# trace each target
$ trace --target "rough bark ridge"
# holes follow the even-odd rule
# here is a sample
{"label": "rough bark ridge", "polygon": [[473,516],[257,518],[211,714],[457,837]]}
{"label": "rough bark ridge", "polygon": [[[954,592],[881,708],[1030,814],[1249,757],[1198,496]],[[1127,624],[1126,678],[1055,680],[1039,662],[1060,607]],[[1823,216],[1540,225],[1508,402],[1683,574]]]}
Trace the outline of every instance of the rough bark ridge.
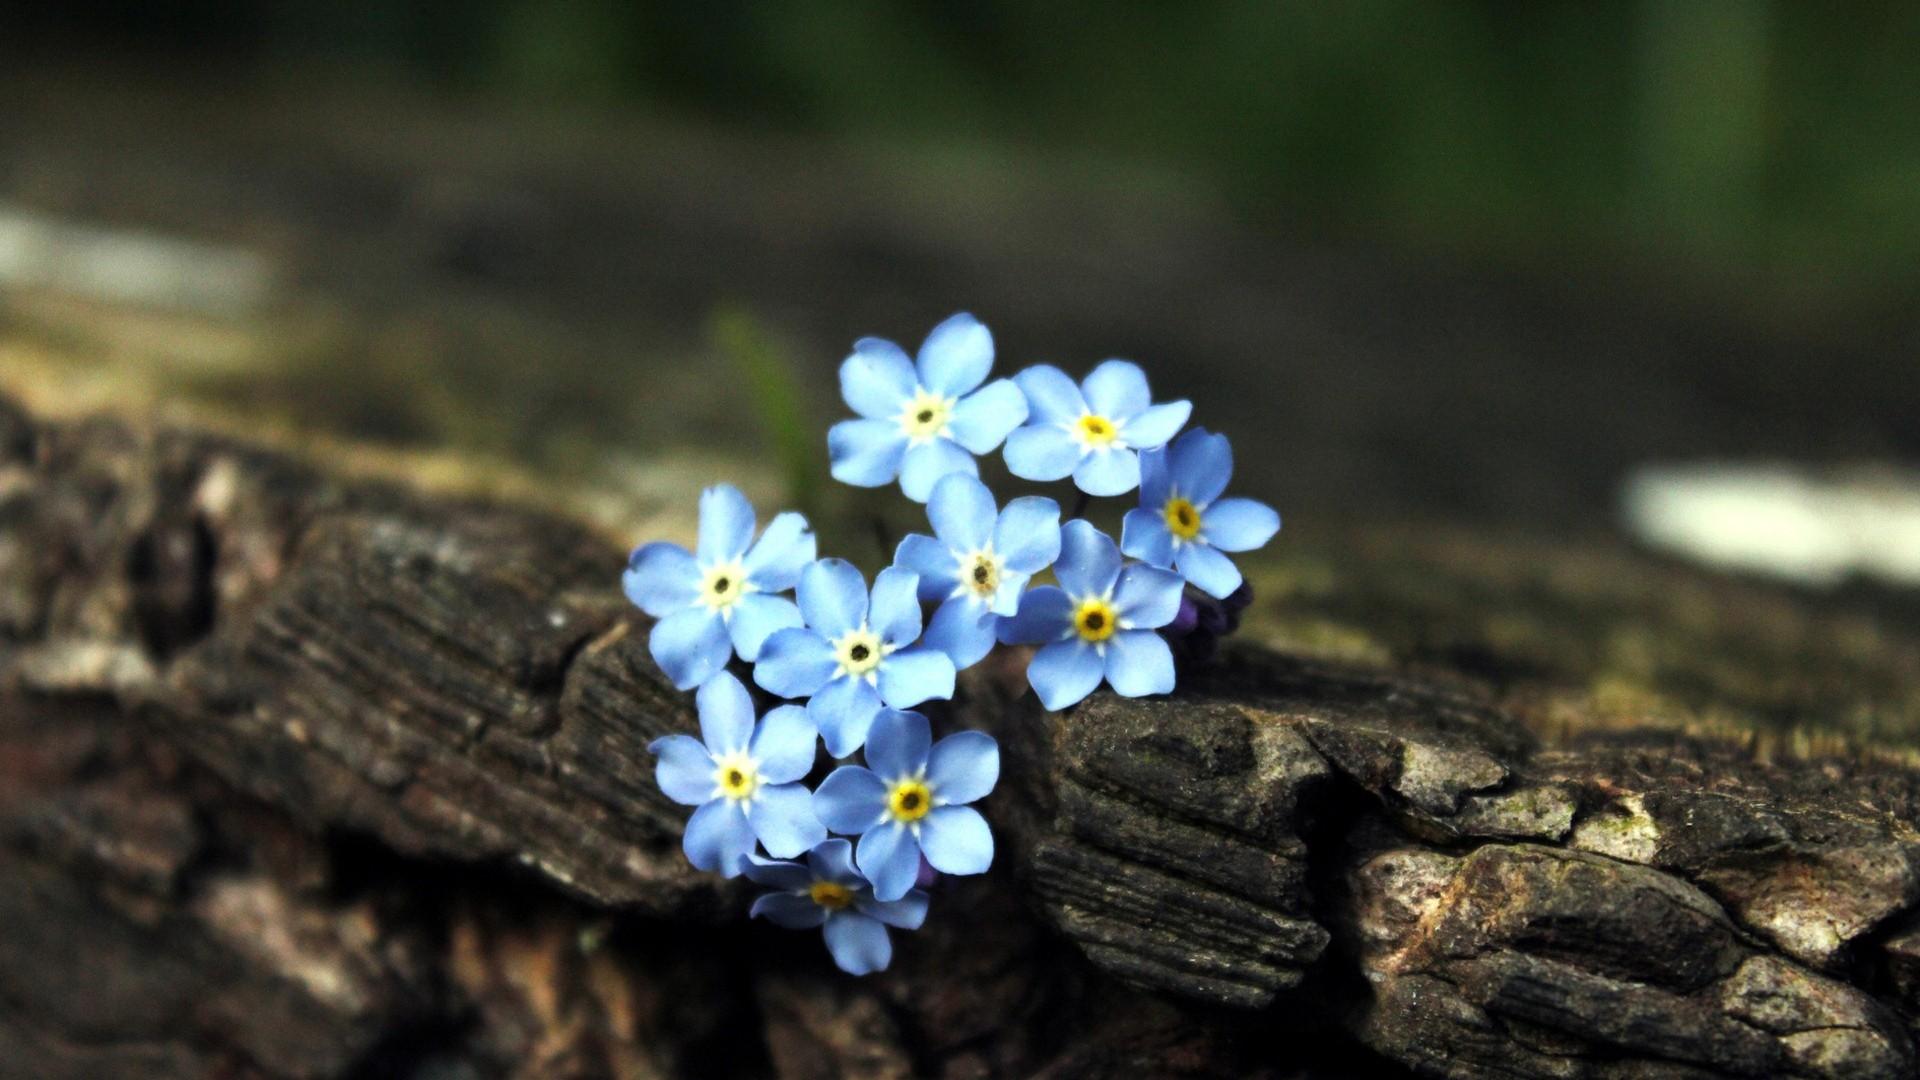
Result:
{"label": "rough bark ridge", "polygon": [[1008,777],[987,808],[1002,830],[1002,857],[989,879],[942,882],[927,931],[901,936],[895,970],[861,982],[834,975],[816,940],[741,922],[743,893],[685,869],[677,848],[680,814],[652,788],[646,742],[692,725],[689,699],[660,684],[645,655],[644,628],[611,586],[622,553],[568,522],[335,477],[225,440],[106,421],[39,423],[8,406],[0,414],[0,919],[0,1061],[29,1076],[1300,1075],[1357,1070],[1528,1076],[1911,1076],[1920,975],[1920,777],[1892,764],[1759,762],[1735,747],[1652,733],[1581,736],[1544,751],[1515,719],[1465,682],[1239,650],[1162,702],[1097,697],[1059,717],[1005,694],[1000,671],[977,671],[955,713],[1007,742]]}

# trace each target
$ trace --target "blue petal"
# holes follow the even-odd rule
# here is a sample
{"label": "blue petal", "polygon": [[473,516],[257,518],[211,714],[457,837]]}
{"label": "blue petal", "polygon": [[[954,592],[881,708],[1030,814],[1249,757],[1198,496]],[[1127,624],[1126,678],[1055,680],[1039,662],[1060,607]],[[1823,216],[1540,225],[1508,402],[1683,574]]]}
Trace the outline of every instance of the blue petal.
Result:
{"label": "blue petal", "polygon": [[1058,557],[1060,550],[1060,507],[1054,499],[1037,496],[1025,496],[1013,500],[1002,510],[993,526],[992,540],[995,551],[1001,555],[1007,568],[1030,576],[1051,565]]}
{"label": "blue petal", "polygon": [[1132,697],[1170,693],[1175,685],[1175,672],[1170,647],[1160,635],[1149,630],[1122,631],[1109,639],[1105,666],[1106,680],[1121,696]]}
{"label": "blue petal", "polygon": [[[857,885],[860,891],[865,891],[867,886],[865,879],[859,876],[853,865],[853,847],[848,841],[838,838],[830,838],[815,847],[807,856],[808,867],[813,877],[844,885]],[[816,816],[820,810],[816,795]]]}
{"label": "blue petal", "polygon": [[892,341],[876,338],[863,338],[855,343],[853,351],[841,364],[839,378],[843,400],[858,414],[869,419],[892,421],[900,414],[916,386],[916,377],[912,363],[902,349]]}
{"label": "blue petal", "polygon": [[[849,835],[859,835],[871,829],[881,821],[886,812],[887,786],[877,775],[868,769],[860,766],[842,766],[826,777],[813,796],[813,809],[817,819],[834,832]],[[831,861],[831,853],[816,851],[815,856]],[[820,872],[821,864],[815,863],[816,872]]]}
{"label": "blue petal", "polygon": [[918,597],[924,601],[937,601],[949,596],[957,585],[957,561],[952,551],[944,544],[932,537],[921,534],[908,534],[896,549],[894,564],[916,573],[919,580]]}
{"label": "blue petal", "polygon": [[1133,450],[1109,448],[1089,452],[1079,463],[1073,474],[1076,487],[1091,495],[1105,497],[1123,495],[1138,486],[1140,475],[1138,456]]}
{"label": "blue petal", "polygon": [[1017,613],[1021,604],[1021,598],[1030,580],[1030,575],[1008,569],[1002,572],[1000,582],[990,605],[991,609],[996,615],[1011,616]]}
{"label": "blue petal", "polygon": [[1133,628],[1152,629],[1167,625],[1178,613],[1183,585],[1181,576],[1168,571],[1134,563],[1123,570],[1114,594],[1114,605],[1123,624]]}
{"label": "blue petal", "polygon": [[1178,432],[1191,416],[1191,403],[1183,400],[1155,405],[1127,421],[1120,427],[1119,437],[1129,445],[1137,449],[1150,449],[1162,446]]}
{"label": "blue petal", "polygon": [[1054,568],[1059,583],[1072,597],[1103,596],[1115,585],[1122,563],[1120,551],[1110,538],[1085,520],[1073,519],[1062,527],[1062,553]]}
{"label": "blue petal", "polygon": [[1026,426],[1011,433],[1006,442],[1004,457],[1009,469],[1015,476],[1033,481],[1050,482],[1064,478],[1072,473],[1084,455],[1083,447],[1065,431],[1051,424]]}
{"label": "blue petal", "polygon": [[913,571],[898,567],[888,567],[878,572],[872,591],[867,620],[872,630],[889,646],[898,648],[909,644],[919,637],[922,625],[922,612],[918,595],[918,577]]}
{"label": "blue petal", "polygon": [[770,855],[779,858],[792,858],[804,853],[827,837],[826,830],[813,813],[811,792],[801,783],[769,784],[760,788],[749,804],[748,817],[755,833]]}
{"label": "blue petal", "polygon": [[816,724],[829,754],[836,758],[845,758],[860,748],[866,740],[869,727],[883,706],[878,692],[863,679],[848,676],[833,679],[806,704],[809,715]]}
{"label": "blue petal", "polygon": [[1185,544],[1176,552],[1176,567],[1184,578],[1202,591],[1217,598],[1224,599],[1242,584],[1243,576],[1230,558],[1210,546],[1199,544]]}
{"label": "blue petal", "polygon": [[751,544],[755,525],[755,515],[751,504],[737,488],[725,483],[707,488],[701,495],[699,510],[699,534],[697,552],[700,563],[709,566],[742,558]]}
{"label": "blue petal", "polygon": [[1208,506],[1202,516],[1203,538],[1213,546],[1227,552],[1242,552],[1256,549],[1267,543],[1281,528],[1280,514],[1265,504],[1246,498],[1228,498]]}
{"label": "blue petal", "polygon": [[961,552],[973,552],[985,546],[992,536],[997,510],[991,491],[975,477],[956,474],[942,478],[934,488],[927,505],[928,517],[938,538],[949,548]]}
{"label": "blue petal", "polygon": [[1158,512],[1163,508],[1172,491],[1172,482],[1169,470],[1169,451],[1165,446],[1140,452],[1141,481],[1140,486],[1140,507]]}
{"label": "blue petal", "polygon": [[1021,595],[1018,612],[1015,616],[1002,619],[997,631],[1000,641],[1007,644],[1041,644],[1057,641],[1071,632],[1072,599],[1057,586],[1038,586]]}
{"label": "blue petal", "polygon": [[817,542],[804,516],[795,512],[782,512],[771,521],[747,555],[744,564],[749,582],[764,592],[783,592],[794,588],[804,567],[816,558]]}
{"label": "blue petal", "polygon": [[657,739],[647,747],[657,758],[656,781],[661,790],[672,800],[683,805],[700,805],[712,798],[715,786],[716,763],[706,747],[690,735],[678,734]]}
{"label": "blue petal", "polygon": [[1083,381],[1080,388],[1092,413],[1121,422],[1146,410],[1152,402],[1146,377],[1138,365],[1125,360],[1109,359],[1096,367]]}
{"label": "blue petal", "polygon": [[751,739],[749,753],[758,764],[763,781],[768,783],[783,784],[801,780],[810,772],[817,755],[818,731],[801,705],[783,705],[770,710],[760,721]]}
{"label": "blue petal", "polygon": [[1007,379],[999,379],[985,386],[958,402],[950,415],[949,428],[953,439],[970,452],[976,454],[988,453],[1001,444],[1011,432],[1025,422],[1030,414],[1027,399],[1015,383]]}
{"label": "blue petal", "polygon": [[1124,555],[1164,568],[1172,566],[1174,556],[1173,537],[1166,524],[1164,515],[1156,509],[1136,508],[1127,512],[1123,519],[1121,549]]}
{"label": "blue petal", "polygon": [[927,754],[927,784],[933,785],[933,796],[943,803],[972,803],[973,799],[985,798],[1000,781],[1000,746],[988,732],[955,732],[933,745],[933,751]]}
{"label": "blue petal", "polygon": [[814,695],[832,678],[838,664],[830,645],[811,631],[791,628],[774,632],[762,646],[754,671],[754,682],[769,692],[782,698],[797,699]]}
{"label": "blue petal", "polygon": [[994,342],[988,329],[968,313],[960,313],[946,319],[931,331],[919,351],[917,365],[920,382],[927,388],[946,397],[959,397],[978,387],[990,371],[994,357]]}
{"label": "blue petal", "polygon": [[723,670],[733,651],[726,624],[716,611],[703,607],[681,609],[656,623],[649,635],[649,649],[654,660],[680,690],[693,689]]}
{"label": "blue petal", "polygon": [[892,951],[888,931],[880,922],[858,912],[838,911],[827,920],[823,933],[824,940],[835,963],[846,973],[858,976],[884,970],[890,963]]}
{"label": "blue petal", "polygon": [[1091,645],[1076,639],[1056,642],[1039,649],[1028,669],[1028,680],[1048,710],[1057,712],[1082,700],[1098,686],[1104,674],[1104,662]]}
{"label": "blue petal", "polygon": [[884,781],[893,781],[915,775],[928,764],[931,741],[930,724],[918,713],[889,710],[881,713],[870,730],[864,756],[869,768]]}
{"label": "blue petal", "polygon": [[867,621],[869,595],[866,583],[858,569],[845,559],[827,558],[810,564],[802,573],[797,590],[798,603],[808,627],[827,641],[831,641],[860,626]]}
{"label": "blue petal", "polygon": [[1230,442],[1226,436],[1196,429],[1181,436],[1169,449],[1168,468],[1173,487],[1183,496],[1203,507],[1214,501],[1225,489],[1233,472],[1233,460]]}
{"label": "blue petal", "polygon": [[890,707],[897,709],[910,708],[931,699],[948,700],[952,697],[956,675],[955,664],[945,653],[935,649],[921,647],[892,654],[878,668],[879,696]]}
{"label": "blue petal", "polygon": [[755,883],[775,889],[791,892],[807,890],[815,877],[808,867],[794,861],[773,860],[751,853],[742,866],[743,874]]}
{"label": "blue petal", "polygon": [[698,870],[719,872],[726,877],[736,877],[741,871],[740,865],[755,846],[754,832],[745,815],[732,800],[716,799],[699,807],[689,819],[683,838],[683,849],[690,863]]}
{"label": "blue petal", "polygon": [[867,829],[861,836],[855,853],[859,869],[872,885],[874,898],[881,901],[897,900],[905,896],[914,886],[919,873],[920,847],[907,828],[895,822]]}
{"label": "blue petal", "polygon": [[925,647],[939,650],[948,656],[957,670],[963,670],[982,660],[994,646],[999,618],[994,612],[968,597],[955,597],[945,601],[936,611],[923,640]]}
{"label": "blue petal", "polygon": [[900,475],[902,492],[909,498],[917,502],[927,502],[936,483],[944,477],[957,473],[977,477],[978,467],[973,457],[957,444],[947,438],[935,438],[907,451]]}
{"label": "blue petal", "polygon": [[732,674],[722,672],[701,686],[696,696],[702,739],[713,754],[728,754],[747,749],[754,733],[755,715],[753,703],[744,685]]}
{"label": "blue petal", "polygon": [[927,759],[927,778],[937,798],[947,804],[963,804],[972,802],[989,794],[997,783],[1000,771],[1000,757],[997,743],[991,736],[979,731],[962,731],[949,736],[933,745]]}
{"label": "blue petal", "polygon": [[1059,368],[1048,365],[1036,365],[1017,374],[1013,379],[1029,403],[1029,423],[1038,426],[1054,426],[1076,422],[1088,410],[1078,385]]}
{"label": "blue petal", "polygon": [[878,420],[850,420],[837,423],[830,429],[828,438],[832,477],[840,482],[860,487],[880,487],[889,484],[899,475],[908,441],[897,422]]}
{"label": "blue petal", "polygon": [[889,926],[909,930],[917,929],[923,924],[929,905],[928,893],[915,889],[899,900],[888,902],[879,901],[867,896],[856,897],[855,906],[858,911]]}
{"label": "blue petal", "polygon": [[[765,917],[778,926],[789,929],[809,929],[821,926],[827,921],[828,911],[806,896],[796,895],[792,892],[776,892],[764,894],[755,900],[750,910],[750,917]],[[747,870],[750,877],[753,871]]]}
{"label": "blue petal", "polygon": [[630,600],[648,615],[658,619],[692,605],[698,596],[701,573],[692,555],[678,545],[655,541],[636,549],[622,578],[623,589]]}
{"label": "blue petal", "polygon": [[793,601],[783,597],[761,593],[744,596],[735,602],[728,625],[734,648],[742,659],[751,662],[757,661],[766,640],[779,630],[802,627],[803,620],[798,607]]}
{"label": "blue petal", "polygon": [[942,873],[957,875],[982,874],[990,867],[995,849],[991,831],[980,813],[969,806],[946,806],[932,810],[921,822],[920,847],[929,864]]}

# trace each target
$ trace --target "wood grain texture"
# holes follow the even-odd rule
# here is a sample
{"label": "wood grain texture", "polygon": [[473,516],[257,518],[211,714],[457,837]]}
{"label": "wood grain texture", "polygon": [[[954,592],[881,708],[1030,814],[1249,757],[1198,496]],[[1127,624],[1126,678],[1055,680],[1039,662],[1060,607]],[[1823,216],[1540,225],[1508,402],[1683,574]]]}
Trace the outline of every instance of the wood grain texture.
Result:
{"label": "wood grain texture", "polygon": [[0,1061],[28,1076],[829,1076],[1382,1075],[1899,1077],[1912,1074],[1920,991],[1920,775],[1874,757],[1761,760],[1744,744],[1603,722],[1543,741],[1509,686],[1493,690],[1470,666],[1324,660],[1242,646],[1188,677],[1173,698],[1130,702],[1102,693],[1061,715],[1017,694],[1017,655],[972,670],[940,723],[992,729],[1006,745],[1007,776],[988,804],[1002,852],[987,878],[939,882],[927,929],[898,939],[895,968],[865,981],[835,974],[816,938],[742,921],[745,891],[687,870],[678,850],[680,813],[653,788],[647,742],[693,726],[690,697],[665,686],[645,655],[645,623],[617,593],[622,551],[575,524],[517,509],[349,479],[223,438],[108,418],[44,423],[8,404],[0,417],[0,922]]}

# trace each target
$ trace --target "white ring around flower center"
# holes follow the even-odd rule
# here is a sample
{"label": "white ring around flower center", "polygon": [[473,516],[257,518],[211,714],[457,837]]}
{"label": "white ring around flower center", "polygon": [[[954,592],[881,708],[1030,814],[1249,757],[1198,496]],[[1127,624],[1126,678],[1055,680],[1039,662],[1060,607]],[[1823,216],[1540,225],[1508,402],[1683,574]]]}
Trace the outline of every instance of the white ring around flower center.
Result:
{"label": "white ring around flower center", "polygon": [[968,597],[990,604],[998,592],[1005,559],[994,551],[990,542],[977,551],[953,553],[957,563],[955,597]]}
{"label": "white ring around flower center", "polygon": [[1081,448],[1083,452],[1127,449],[1123,426],[1120,422],[1088,410],[1075,419],[1063,422],[1061,426]]}
{"label": "white ring around flower center", "polygon": [[743,749],[715,756],[716,767],[713,776],[715,786],[712,797],[723,798],[742,803],[752,801],[762,783],[757,761]]}
{"label": "white ring around flower center", "polygon": [[837,663],[836,677],[852,676],[873,682],[877,681],[876,669],[893,649],[884,643],[879,636],[864,624],[857,629],[852,630],[831,642]]}
{"label": "white ring around flower center", "polygon": [[899,416],[900,427],[911,443],[916,445],[950,435],[950,419],[958,399],[943,396],[918,386],[915,392],[905,403]]}
{"label": "white ring around flower center", "polygon": [[757,590],[748,579],[743,564],[738,560],[714,564],[703,569],[699,591],[696,602],[718,611],[724,616],[730,616],[732,607],[743,597]]}

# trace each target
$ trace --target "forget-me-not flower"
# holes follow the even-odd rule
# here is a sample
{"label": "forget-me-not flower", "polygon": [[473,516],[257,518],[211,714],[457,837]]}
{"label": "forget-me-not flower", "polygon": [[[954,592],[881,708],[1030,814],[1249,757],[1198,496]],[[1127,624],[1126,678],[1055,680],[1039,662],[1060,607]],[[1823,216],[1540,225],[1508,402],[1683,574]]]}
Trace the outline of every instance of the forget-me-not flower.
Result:
{"label": "forget-me-not flower", "polygon": [[1213,597],[1224,599],[1242,585],[1242,572],[1221,552],[1245,552],[1264,546],[1282,526],[1279,514],[1268,505],[1248,498],[1220,498],[1232,474],[1232,451],[1226,436],[1197,428],[1184,434],[1167,448],[1142,455],[1141,505],[1124,516],[1121,547],[1125,554],[1162,568],[1175,568],[1189,582]]}
{"label": "forget-me-not flower", "polygon": [[1060,551],[1060,508],[1053,499],[1034,496],[1017,498],[998,511],[990,490],[975,477],[958,474],[945,477],[936,485],[928,504],[928,516],[936,535],[908,534],[897,548],[895,563],[919,575],[919,599],[940,604],[926,630],[925,644],[948,654],[961,670],[981,660],[994,646],[999,617],[1013,615],[1029,578],[1052,563]]}
{"label": "forget-me-not flower", "polygon": [[914,931],[923,924],[929,901],[927,893],[915,889],[896,901],[875,900],[868,882],[853,866],[853,845],[841,838],[825,840],[806,855],[805,865],[750,856],[743,870],[749,879],[776,891],[763,894],[754,902],[749,916],[763,916],[778,925],[790,929],[822,928],[827,947],[837,965],[849,974],[862,975],[886,969],[892,952],[887,926]]}
{"label": "forget-me-not flower", "polygon": [[922,855],[940,873],[963,875],[984,873],[991,864],[994,845],[991,831],[979,812],[966,804],[988,795],[999,776],[999,750],[992,737],[978,731],[962,731],[932,744],[929,722],[917,713],[888,710],[874,720],[865,751],[867,767],[842,766],[827,777],[814,795],[815,812],[833,832],[860,836],[856,854],[859,869],[871,883],[875,897],[885,902],[905,896],[915,885]]}
{"label": "forget-me-not flower", "polygon": [[999,637],[1005,643],[1042,645],[1029,666],[1028,679],[1048,710],[1060,710],[1081,701],[1105,679],[1121,696],[1134,697],[1171,692],[1176,681],[1170,646],[1154,629],[1171,623],[1180,609],[1183,580],[1171,572],[1137,563],[1123,566],[1120,551],[1110,538],[1085,521],[1075,519],[1062,527],[1062,555],[1053,570],[1061,585],[1037,587],[1023,594],[1017,615],[1000,623]]}
{"label": "forget-me-not flower", "polygon": [[749,501],[737,488],[723,484],[705,489],[700,500],[698,540],[694,554],[673,543],[651,542],[634,550],[622,581],[629,599],[657,621],[648,638],[651,656],[682,691],[701,685],[724,668],[734,650],[746,661],[754,661],[766,639],[777,630],[803,624],[795,602],[777,594],[793,588],[803,568],[816,558],[816,540],[802,514],[788,512],[777,515],[754,543],[755,514]]}
{"label": "forget-me-not flower", "polygon": [[742,859],[753,851],[756,838],[775,857],[794,857],[818,845],[828,835],[813,812],[810,792],[802,782],[815,761],[817,731],[804,709],[791,705],[776,707],[757,722],[747,689],[732,674],[722,673],[701,686],[696,699],[702,738],[674,734],[654,741],[648,748],[657,757],[656,780],[664,794],[678,803],[698,806],[686,825],[682,847],[695,868],[736,876]]}
{"label": "forget-me-not flower", "polygon": [[753,674],[757,683],[770,692],[789,699],[810,696],[806,709],[834,758],[850,755],[866,741],[869,727],[884,705],[904,709],[934,698],[951,698],[955,681],[955,665],[944,652],[926,647],[912,648],[923,629],[917,575],[897,566],[880,571],[870,593],[859,570],[843,559],[826,559],[810,564],[801,574],[796,594],[806,627],[779,630],[766,641]]}
{"label": "forget-me-not flower", "polygon": [[950,316],[931,331],[918,353],[917,366],[895,342],[876,338],[861,338],[839,370],[843,399],[862,418],[839,422],[829,432],[831,472],[836,479],[855,486],[880,487],[898,478],[907,497],[925,503],[939,478],[957,472],[978,476],[974,455],[991,452],[1028,417],[1027,399],[1010,380],[999,379],[982,387],[994,360],[993,340],[987,328],[967,313]]}
{"label": "forget-me-not flower", "polygon": [[1093,496],[1116,496],[1131,490],[1141,481],[1137,451],[1161,447],[1179,431],[1191,414],[1191,404],[1182,400],[1153,405],[1144,373],[1132,362],[1114,359],[1101,363],[1077,386],[1060,368],[1044,365],[1032,367],[1014,376],[1029,405],[1028,424],[1008,435],[1004,457],[1015,476],[1038,481],[1056,481],[1071,474],[1078,489]]}

